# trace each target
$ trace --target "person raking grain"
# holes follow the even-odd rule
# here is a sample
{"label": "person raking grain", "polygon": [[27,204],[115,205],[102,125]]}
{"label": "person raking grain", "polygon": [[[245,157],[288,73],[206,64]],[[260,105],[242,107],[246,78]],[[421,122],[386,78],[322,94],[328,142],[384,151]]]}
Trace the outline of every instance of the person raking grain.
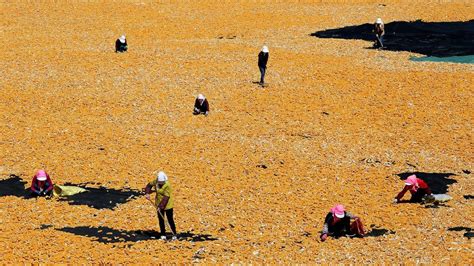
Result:
{"label": "person raking grain", "polygon": [[166,240],[166,230],[164,217],[166,216],[169,225],[173,235],[172,240],[177,240],[176,232],[176,228],[173,216],[173,208],[174,200],[171,186],[169,182],[166,174],[161,170],[154,179],[149,182],[145,188],[146,199],[151,201],[150,198],[150,193],[152,193],[152,188],[155,188],[156,195],[154,204],[156,208],[158,217],[161,237],[162,240]]}

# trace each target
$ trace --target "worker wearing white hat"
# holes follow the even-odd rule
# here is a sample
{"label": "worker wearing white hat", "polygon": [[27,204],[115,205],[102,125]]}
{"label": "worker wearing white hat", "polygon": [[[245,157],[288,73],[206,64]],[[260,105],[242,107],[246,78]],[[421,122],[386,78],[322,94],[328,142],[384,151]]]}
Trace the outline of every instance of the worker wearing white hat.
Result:
{"label": "worker wearing white hat", "polygon": [[385,35],[384,24],[381,18],[377,18],[374,24],[374,30],[376,37],[375,45],[374,46],[378,48],[383,48],[383,36]]}
{"label": "worker wearing white hat", "polygon": [[127,41],[125,35],[121,35],[116,41],[115,46],[116,49],[115,52],[126,52],[128,49]]}
{"label": "worker wearing white hat", "polygon": [[193,114],[195,115],[204,114],[206,117],[209,113],[209,103],[205,96],[203,94],[199,94],[195,100],[194,109]]}
{"label": "worker wearing white hat", "polygon": [[258,55],[258,65],[261,75],[260,82],[258,83],[262,86],[264,86],[264,80],[266,72],[267,64],[269,57],[269,50],[267,46],[265,45],[264,45]]}
{"label": "worker wearing white hat", "polygon": [[158,217],[160,229],[161,239],[166,239],[166,230],[164,216],[166,216],[169,225],[173,235],[173,240],[176,240],[176,229],[173,217],[173,206],[174,202],[173,198],[172,189],[167,176],[163,171],[159,171],[154,179],[148,183],[145,189],[146,197],[150,201],[150,193],[153,193],[152,188],[156,188],[155,189],[156,194],[154,203],[157,210]]}

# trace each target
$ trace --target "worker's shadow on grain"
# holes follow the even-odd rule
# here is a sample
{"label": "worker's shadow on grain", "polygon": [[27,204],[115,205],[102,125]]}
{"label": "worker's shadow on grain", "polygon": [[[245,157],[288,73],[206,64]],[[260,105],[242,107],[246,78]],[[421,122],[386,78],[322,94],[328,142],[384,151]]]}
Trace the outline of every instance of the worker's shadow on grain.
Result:
{"label": "worker's shadow on grain", "polygon": [[386,235],[394,234],[397,232],[388,229],[382,228],[379,227],[373,224],[372,223],[371,228],[365,235],[365,237],[378,237]]}
{"label": "worker's shadow on grain", "polygon": [[[102,243],[138,242],[142,241],[155,240],[159,240],[161,236],[159,232],[152,230],[137,230],[131,231],[115,229],[101,226],[97,227],[80,226],[78,227],[66,227],[58,229],[59,231],[71,233],[77,235],[89,237],[94,238],[95,241]],[[177,233],[178,241],[200,242],[205,241],[213,241],[218,239],[211,236],[212,235],[202,234],[196,234],[189,232]],[[171,239],[172,234],[167,234],[167,238]]]}
{"label": "worker's shadow on grain", "polygon": [[99,209],[113,209],[119,205],[127,202],[140,196],[142,192],[138,190],[128,189],[116,189],[108,188],[103,186],[95,187],[91,187],[87,185],[90,183],[86,183],[76,184],[67,183],[64,185],[80,187],[85,189],[88,191],[81,193],[77,194],[60,198],[61,201],[67,201],[71,205],[86,205],[92,208]]}
{"label": "worker's shadow on grain", "polygon": [[[394,51],[408,51],[429,56],[443,57],[473,55],[474,51],[474,20],[455,22],[425,22],[419,20],[410,22],[402,21],[396,21],[385,24],[384,49]],[[358,39],[369,41],[375,41],[375,36],[373,32],[374,24],[365,23],[367,24],[356,25],[324,30],[315,32],[309,35],[321,38]]]}
{"label": "worker's shadow on grain", "polygon": [[474,238],[474,229],[472,228],[460,226],[456,226],[458,227],[452,227],[448,228],[448,231],[454,231],[458,232],[460,231],[464,231],[466,232],[462,235],[465,237],[469,239]]}
{"label": "worker's shadow on grain", "polygon": [[463,197],[467,200],[469,200],[474,199],[474,195],[464,195]]}
{"label": "worker's shadow on grain", "polygon": [[23,198],[28,199],[26,198],[31,198],[30,193],[31,195],[29,188],[24,188],[27,183],[27,182],[22,180],[19,176],[12,174],[6,179],[2,180],[0,180],[0,197],[7,196],[14,196]]}

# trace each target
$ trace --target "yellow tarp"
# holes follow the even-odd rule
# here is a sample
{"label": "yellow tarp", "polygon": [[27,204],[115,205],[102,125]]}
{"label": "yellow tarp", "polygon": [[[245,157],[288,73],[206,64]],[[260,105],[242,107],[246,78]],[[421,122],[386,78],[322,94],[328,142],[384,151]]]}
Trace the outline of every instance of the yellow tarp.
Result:
{"label": "yellow tarp", "polygon": [[70,196],[81,193],[86,192],[87,190],[83,188],[74,186],[70,186],[54,185],[53,194],[56,197]]}

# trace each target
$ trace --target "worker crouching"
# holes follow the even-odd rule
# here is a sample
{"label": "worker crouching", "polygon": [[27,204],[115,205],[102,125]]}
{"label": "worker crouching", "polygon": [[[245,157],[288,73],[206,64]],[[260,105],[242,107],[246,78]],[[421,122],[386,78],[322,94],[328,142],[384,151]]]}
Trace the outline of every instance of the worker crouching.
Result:
{"label": "worker crouching", "polygon": [[53,184],[48,174],[43,170],[38,170],[32,180],[31,189],[32,196],[51,196],[53,191]]}
{"label": "worker crouching", "polygon": [[399,203],[407,191],[410,191],[411,195],[410,202],[414,203],[429,202],[434,201],[434,197],[431,190],[425,181],[421,179],[416,177],[416,175],[410,175],[405,181],[405,185],[403,189],[394,199],[394,203]]}
{"label": "worker crouching", "polygon": [[[356,236],[359,237],[363,237],[365,233],[361,220],[357,217],[348,212],[346,212],[343,205],[335,205],[326,216],[321,236],[320,237],[321,241],[325,241],[328,236],[332,236],[336,238],[343,236],[347,236],[352,237]],[[351,225],[351,219],[355,219],[354,220]]]}
{"label": "worker crouching", "polygon": [[194,109],[193,114],[195,115],[204,114],[206,117],[209,113],[209,103],[207,99],[201,94],[199,94],[195,100]]}

